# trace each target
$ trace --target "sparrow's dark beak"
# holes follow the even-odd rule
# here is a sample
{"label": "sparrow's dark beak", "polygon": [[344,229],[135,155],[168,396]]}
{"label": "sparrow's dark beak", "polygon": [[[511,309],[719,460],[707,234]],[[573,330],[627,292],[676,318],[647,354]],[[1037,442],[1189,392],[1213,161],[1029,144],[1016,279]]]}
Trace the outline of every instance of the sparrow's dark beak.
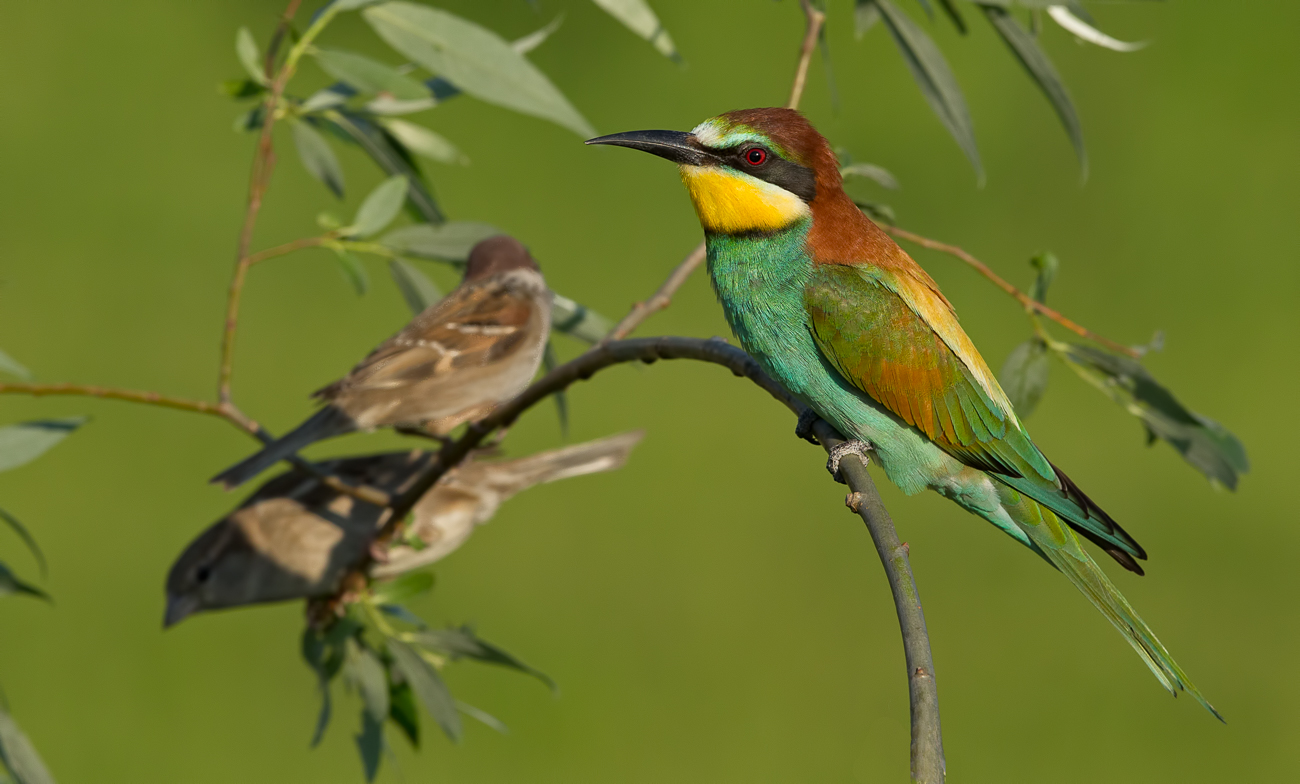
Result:
{"label": "sparrow's dark beak", "polygon": [[711,160],[711,156],[696,140],[692,134],[684,132],[660,130],[648,130],[614,134],[587,140],[586,145],[615,145],[641,150],[683,165],[705,165]]}
{"label": "sparrow's dark beak", "polygon": [[172,627],[200,609],[200,603],[198,597],[191,594],[176,594],[168,593],[163,625],[164,629]]}

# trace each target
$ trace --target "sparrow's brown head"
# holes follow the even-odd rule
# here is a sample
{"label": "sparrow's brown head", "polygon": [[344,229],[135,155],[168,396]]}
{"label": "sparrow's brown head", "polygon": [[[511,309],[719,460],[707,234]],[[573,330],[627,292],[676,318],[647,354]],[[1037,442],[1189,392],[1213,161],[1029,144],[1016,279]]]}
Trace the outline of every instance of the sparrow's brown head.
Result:
{"label": "sparrow's brown head", "polygon": [[498,235],[481,241],[473,247],[469,255],[464,280],[470,282],[486,278],[498,274],[520,269],[540,271],[540,267],[524,245],[516,239],[508,235]]}

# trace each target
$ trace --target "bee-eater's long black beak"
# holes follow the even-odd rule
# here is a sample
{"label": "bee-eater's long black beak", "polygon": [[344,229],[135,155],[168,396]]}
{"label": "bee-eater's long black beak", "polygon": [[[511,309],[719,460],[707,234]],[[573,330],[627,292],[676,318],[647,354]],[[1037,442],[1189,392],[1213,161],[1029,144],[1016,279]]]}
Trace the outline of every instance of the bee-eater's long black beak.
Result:
{"label": "bee-eater's long black beak", "polygon": [[690,133],[676,131],[656,130],[648,130],[614,134],[587,140],[586,144],[614,145],[627,147],[651,153],[679,164],[692,165],[703,165],[711,159],[708,154]]}

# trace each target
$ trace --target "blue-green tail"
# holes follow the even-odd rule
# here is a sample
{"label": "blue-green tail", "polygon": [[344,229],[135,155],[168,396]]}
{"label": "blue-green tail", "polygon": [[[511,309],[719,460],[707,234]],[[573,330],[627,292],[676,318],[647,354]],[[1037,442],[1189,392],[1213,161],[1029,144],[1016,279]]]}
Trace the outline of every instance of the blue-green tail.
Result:
{"label": "blue-green tail", "polygon": [[1038,551],[1056,568],[1069,579],[1120,632],[1167,690],[1176,697],[1179,691],[1186,691],[1222,722],[1224,718],[1201,694],[1139,615],[1083,548],[1073,532],[1049,509],[1009,487],[999,487],[1003,508],[1011,518],[1025,533]]}

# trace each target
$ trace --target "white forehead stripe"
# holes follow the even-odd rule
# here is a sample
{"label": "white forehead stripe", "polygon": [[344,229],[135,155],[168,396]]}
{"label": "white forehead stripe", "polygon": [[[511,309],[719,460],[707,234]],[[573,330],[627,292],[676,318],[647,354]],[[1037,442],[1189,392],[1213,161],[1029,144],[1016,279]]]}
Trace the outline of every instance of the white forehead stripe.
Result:
{"label": "white forehead stripe", "polygon": [[721,144],[723,137],[722,133],[718,129],[714,120],[706,120],[698,125],[692,130],[692,134],[700,144],[710,147],[716,147]]}

